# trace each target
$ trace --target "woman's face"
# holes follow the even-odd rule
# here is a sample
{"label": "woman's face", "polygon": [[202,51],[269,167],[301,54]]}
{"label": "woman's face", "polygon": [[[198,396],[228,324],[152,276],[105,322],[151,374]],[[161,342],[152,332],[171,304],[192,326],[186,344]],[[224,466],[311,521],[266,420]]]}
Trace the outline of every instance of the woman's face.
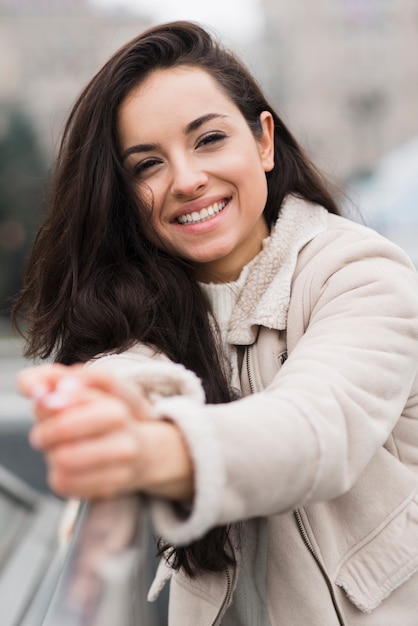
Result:
{"label": "woman's face", "polygon": [[270,112],[263,112],[260,117],[263,133],[259,140],[255,138],[239,109],[223,92],[216,82],[207,72],[195,67],[183,66],[154,72],[123,101],[119,111],[118,128],[120,147],[124,166],[134,174],[138,192],[150,207],[153,233],[148,235],[160,248],[195,263],[201,280],[219,282],[236,279],[244,265],[257,254],[268,231],[263,215],[267,194],[266,172],[273,168],[273,137],[274,123]]}

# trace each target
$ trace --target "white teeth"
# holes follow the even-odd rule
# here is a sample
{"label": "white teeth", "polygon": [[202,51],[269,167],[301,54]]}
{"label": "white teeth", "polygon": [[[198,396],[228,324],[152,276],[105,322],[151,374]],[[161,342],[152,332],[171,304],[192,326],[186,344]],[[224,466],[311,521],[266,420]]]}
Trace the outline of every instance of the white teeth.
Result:
{"label": "white teeth", "polygon": [[204,208],[199,212],[195,211],[191,213],[183,215],[177,218],[177,222],[181,224],[197,223],[205,221],[209,219],[223,210],[227,203],[226,199],[225,201],[219,202]]}

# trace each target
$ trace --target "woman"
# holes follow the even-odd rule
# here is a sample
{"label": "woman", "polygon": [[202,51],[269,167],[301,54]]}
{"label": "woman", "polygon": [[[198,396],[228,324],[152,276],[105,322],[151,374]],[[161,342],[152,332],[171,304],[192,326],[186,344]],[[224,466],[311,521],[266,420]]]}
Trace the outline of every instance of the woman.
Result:
{"label": "woman", "polygon": [[171,578],[169,624],[330,625],[411,626],[416,623],[418,552],[417,464],[418,460],[418,279],[412,264],[399,249],[369,229],[340,217],[330,192],[242,64],[195,24],[179,22],[151,28],[116,53],[84,90],[69,117],[56,167],[50,212],[34,246],[23,291],[14,313],[27,320],[27,356],[55,357],[56,363],[21,373],[19,386],[35,400],[36,423],[30,441],[46,455],[51,487],[62,496],[92,498],[139,490],[149,495],[156,530],[165,541],[165,556],[149,596],[154,599],[167,578]]}

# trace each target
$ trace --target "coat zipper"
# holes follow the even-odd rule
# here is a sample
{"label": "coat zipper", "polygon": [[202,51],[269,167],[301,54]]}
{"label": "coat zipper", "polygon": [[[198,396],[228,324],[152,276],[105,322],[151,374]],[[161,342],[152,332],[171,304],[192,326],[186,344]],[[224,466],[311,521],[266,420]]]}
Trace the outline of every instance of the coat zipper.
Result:
{"label": "coat zipper", "polygon": [[227,566],[225,568],[227,583],[227,589],[223,600],[221,606],[213,623],[212,626],[216,626],[220,617],[223,613],[228,602],[231,594],[232,586],[232,577],[230,572]]}
{"label": "coat zipper", "polygon": [[344,626],[343,618],[337,602],[334,589],[331,581],[312,543],[309,538],[299,510],[297,508],[294,512],[294,516],[301,536],[306,546],[311,553],[319,568],[323,576],[329,590],[331,597],[339,622],[339,626]]}
{"label": "coat zipper", "polygon": [[[339,626],[345,626],[341,612],[339,608],[332,583],[308,535],[300,513],[299,509],[295,509],[294,515],[299,532],[305,545],[309,550],[318,566],[327,585],[336,614],[339,622]],[[251,370],[250,353],[250,349],[253,346],[247,346],[246,351],[246,361],[247,373],[251,394],[255,394],[255,388],[254,381]]]}
{"label": "coat zipper", "polygon": [[246,347],[246,363],[248,379],[251,394],[255,394],[255,387],[253,378],[251,370],[250,359],[250,351],[252,347],[251,345],[250,345]]}

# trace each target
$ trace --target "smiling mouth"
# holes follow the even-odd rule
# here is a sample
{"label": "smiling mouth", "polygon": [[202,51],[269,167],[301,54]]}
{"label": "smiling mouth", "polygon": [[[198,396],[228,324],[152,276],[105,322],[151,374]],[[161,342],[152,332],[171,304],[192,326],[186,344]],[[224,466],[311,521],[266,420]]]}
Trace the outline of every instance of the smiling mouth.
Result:
{"label": "smiling mouth", "polygon": [[212,218],[223,210],[228,203],[229,200],[223,200],[222,202],[218,202],[204,208],[198,212],[197,211],[179,216],[176,220],[178,223],[183,225],[190,224],[195,224],[203,222],[208,220]]}

